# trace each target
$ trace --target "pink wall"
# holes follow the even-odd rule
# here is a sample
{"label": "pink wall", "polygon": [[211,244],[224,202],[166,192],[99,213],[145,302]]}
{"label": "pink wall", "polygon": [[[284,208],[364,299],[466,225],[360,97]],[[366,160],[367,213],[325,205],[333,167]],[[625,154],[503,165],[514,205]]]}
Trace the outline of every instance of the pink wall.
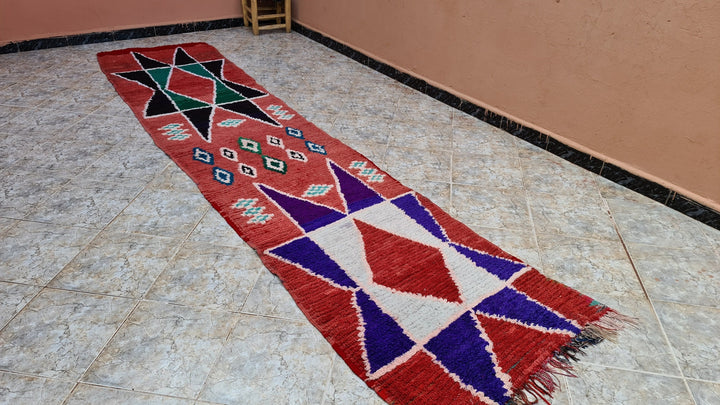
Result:
{"label": "pink wall", "polygon": [[295,0],[294,16],[298,22],[402,70],[409,72],[459,96],[547,133],[569,145],[671,188],[716,209],[720,209],[720,2],[709,0],[686,2],[647,0],[620,2],[605,0],[552,1],[428,0]]}
{"label": "pink wall", "polygon": [[96,32],[104,32],[122,29],[242,17],[241,0],[19,0],[0,0],[0,45],[24,40]]}

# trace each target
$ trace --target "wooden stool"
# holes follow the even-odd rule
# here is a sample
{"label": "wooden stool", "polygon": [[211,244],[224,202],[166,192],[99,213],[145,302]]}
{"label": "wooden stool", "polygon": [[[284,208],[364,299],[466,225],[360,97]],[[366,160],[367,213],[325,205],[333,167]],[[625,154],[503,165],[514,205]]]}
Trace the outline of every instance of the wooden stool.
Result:
{"label": "wooden stool", "polygon": [[[291,30],[291,0],[242,0],[243,16],[243,20],[246,27],[252,24],[253,34],[258,35],[260,30],[283,28],[289,33]],[[268,24],[260,25],[261,21],[271,20],[275,18],[275,24]]]}

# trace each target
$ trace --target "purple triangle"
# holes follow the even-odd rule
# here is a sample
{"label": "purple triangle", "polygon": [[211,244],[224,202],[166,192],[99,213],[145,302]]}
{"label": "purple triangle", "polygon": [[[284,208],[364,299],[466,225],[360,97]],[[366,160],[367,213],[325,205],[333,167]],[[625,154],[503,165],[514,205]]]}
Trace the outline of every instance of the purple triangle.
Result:
{"label": "purple triangle", "polygon": [[472,260],[475,264],[505,281],[507,281],[512,275],[526,267],[525,264],[516,262],[506,259],[493,256],[489,254],[479,252],[469,248],[454,243],[450,243],[451,246],[460,253]]}
{"label": "purple triangle", "polygon": [[356,288],[357,284],[346,274],[344,270],[323,251],[321,247],[314,242],[308,237],[304,237],[290,242],[286,244],[270,250],[270,253],[289,261],[297,265],[306,269],[315,274],[331,280],[335,283],[342,286],[350,288]]}
{"label": "purple triangle", "polygon": [[339,189],[341,196],[345,199],[348,209],[348,213],[352,213],[384,201],[382,197],[358,179],[338,166],[333,161],[328,161],[338,181]]}
{"label": "purple triangle", "polygon": [[323,226],[327,225],[345,217],[343,213],[321,205],[316,204],[306,200],[286,195],[279,192],[264,185],[260,184],[259,187],[266,196],[272,200],[303,228],[304,232],[310,232]]}
{"label": "purple triangle", "polygon": [[364,327],[364,344],[371,372],[375,372],[395,359],[409,351],[414,346],[414,342],[405,334],[403,330],[395,321],[392,317],[382,311],[376,303],[365,293],[361,290],[356,291],[356,298],[361,314]]}
{"label": "purple triangle", "polygon": [[408,194],[392,200],[393,204],[402,210],[416,222],[437,238],[443,241],[447,242],[448,240],[444,234],[442,229],[435,220],[428,210],[421,205],[415,196],[411,194]]}
{"label": "purple triangle", "polygon": [[497,403],[504,404],[510,399],[502,381],[496,375],[495,366],[488,348],[488,342],[483,339],[474,319],[474,315],[470,312],[466,312],[429,341],[424,347],[432,353],[440,363],[452,373],[459,377],[462,382],[472,387]]}
{"label": "purple triangle", "polygon": [[540,304],[531,300],[523,294],[507,287],[492,296],[486,298],[475,307],[474,310],[489,315],[495,315],[519,321],[527,325],[534,325],[550,329],[557,329],[570,331],[576,334],[581,330],[570,323],[570,322],[550,311]]}

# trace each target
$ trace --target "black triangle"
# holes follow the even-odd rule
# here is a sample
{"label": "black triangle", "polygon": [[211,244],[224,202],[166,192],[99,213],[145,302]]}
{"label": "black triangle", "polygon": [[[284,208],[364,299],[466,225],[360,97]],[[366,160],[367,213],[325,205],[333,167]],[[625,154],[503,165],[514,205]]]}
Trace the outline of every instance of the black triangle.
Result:
{"label": "black triangle", "polygon": [[196,63],[198,62],[191,57],[181,48],[177,48],[176,51],[174,59],[174,65],[178,66],[191,64]]}
{"label": "black triangle", "polygon": [[143,69],[149,69],[161,67],[169,67],[170,65],[149,58],[137,52],[133,52],[132,54],[141,65]]}
{"label": "black triangle", "polygon": [[205,107],[196,109],[183,111],[183,115],[188,119],[193,126],[198,132],[207,142],[211,142],[211,136],[210,132],[211,120],[213,109],[212,107]]}
{"label": "black triangle", "polygon": [[148,102],[145,113],[146,117],[150,117],[160,115],[177,112],[178,110],[172,102],[164,93],[160,91],[156,91]]}
{"label": "black triangle", "polygon": [[243,115],[256,120],[262,121],[274,126],[278,127],[282,126],[274,120],[252,102],[248,100],[235,102],[219,105],[218,107]]}
{"label": "black triangle", "polygon": [[222,80],[222,72],[223,64],[224,60],[220,59],[222,60],[217,60],[205,62],[200,63],[217,78]]}
{"label": "black triangle", "polygon": [[267,94],[258,90],[245,86],[226,80],[221,81],[229,87],[236,91],[243,96],[247,98],[254,98],[264,96]]}
{"label": "black triangle", "polygon": [[116,73],[116,75],[125,78],[125,79],[137,82],[145,86],[158,91],[158,87],[156,83],[150,76],[147,72],[143,71],[134,71],[132,72],[126,72]]}

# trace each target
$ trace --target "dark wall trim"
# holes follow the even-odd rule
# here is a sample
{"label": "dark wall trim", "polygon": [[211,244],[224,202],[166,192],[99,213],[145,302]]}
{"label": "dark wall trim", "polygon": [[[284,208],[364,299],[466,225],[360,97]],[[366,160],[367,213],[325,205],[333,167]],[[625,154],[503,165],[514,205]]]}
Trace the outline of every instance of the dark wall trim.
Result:
{"label": "dark wall trim", "polygon": [[234,27],[243,25],[243,18],[234,18],[232,19],[227,19],[148,27],[122,30],[107,32],[103,32],[73,35],[31,40],[7,44],[0,47],[0,54],[44,49],[67,46],[116,41],[148,37],[169,35],[200,31],[204,31]]}
{"label": "dark wall trim", "polygon": [[[293,30],[317,42],[412,88],[533,144],[583,168],[652,199],[707,225],[720,230],[720,213],[672,190],[566,145],[548,135],[531,128],[526,127],[510,119],[469,102],[409,74],[400,71],[302,25],[294,22]],[[190,23],[129,29],[125,30],[40,39],[11,43],[0,47],[0,54],[52,48],[66,46],[105,42],[235,27],[243,25],[242,18],[234,18]]]}

